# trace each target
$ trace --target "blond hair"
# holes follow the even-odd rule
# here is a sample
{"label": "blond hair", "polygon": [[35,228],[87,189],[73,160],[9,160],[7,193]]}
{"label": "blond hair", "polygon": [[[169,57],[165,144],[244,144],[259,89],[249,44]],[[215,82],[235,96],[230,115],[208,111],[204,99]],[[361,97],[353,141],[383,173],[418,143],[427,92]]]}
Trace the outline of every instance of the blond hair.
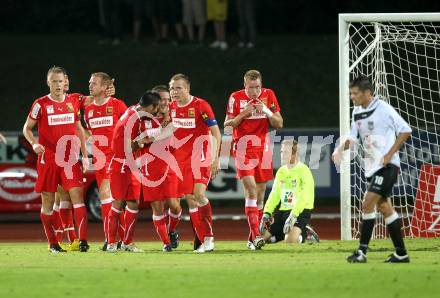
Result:
{"label": "blond hair", "polygon": [[64,68],[59,66],[53,66],[48,70],[47,75],[48,78],[50,74],[55,73],[60,73],[66,76],[67,74]]}
{"label": "blond hair", "polygon": [[262,76],[260,72],[257,70],[248,70],[244,75],[244,79],[255,80],[259,79],[262,80]]}
{"label": "blond hair", "polygon": [[112,79],[107,73],[103,72],[97,72],[92,74],[91,76],[95,77],[99,77],[101,80],[101,85],[103,85],[110,86],[112,82]]}
{"label": "blond hair", "polygon": [[178,74],[176,74],[171,77],[170,81],[171,81],[175,80],[173,81],[181,80],[185,81],[187,85],[190,85],[190,80],[188,76],[184,74],[180,73]]}

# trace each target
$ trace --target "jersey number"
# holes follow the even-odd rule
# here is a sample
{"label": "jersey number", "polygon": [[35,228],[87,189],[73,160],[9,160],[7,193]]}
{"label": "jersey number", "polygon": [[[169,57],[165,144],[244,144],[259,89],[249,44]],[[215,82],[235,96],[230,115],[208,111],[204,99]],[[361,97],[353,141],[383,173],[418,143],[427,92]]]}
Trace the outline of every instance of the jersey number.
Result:
{"label": "jersey number", "polygon": [[381,185],[382,185],[383,181],[383,177],[381,176],[375,176],[374,184]]}

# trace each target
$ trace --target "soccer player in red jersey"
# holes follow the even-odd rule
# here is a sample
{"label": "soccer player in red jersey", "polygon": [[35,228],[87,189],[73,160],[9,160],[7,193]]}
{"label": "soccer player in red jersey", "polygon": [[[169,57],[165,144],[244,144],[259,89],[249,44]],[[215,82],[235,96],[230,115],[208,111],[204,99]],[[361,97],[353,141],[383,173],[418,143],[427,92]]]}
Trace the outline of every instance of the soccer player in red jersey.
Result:
{"label": "soccer player in red jersey", "polygon": [[190,217],[196,232],[198,238],[203,242],[196,251],[202,253],[206,251],[212,251],[214,248],[214,239],[212,229],[212,211],[210,203],[205,194],[207,186],[211,177],[214,179],[218,171],[219,162],[218,158],[221,136],[218,125],[211,107],[206,100],[190,95],[190,82],[188,76],[181,74],[176,74],[170,79],[169,88],[172,101],[170,105],[170,114],[174,130],[173,146],[175,149],[175,157],[180,167],[181,175],[177,174],[180,180],[178,193],[185,195],[190,209]]}
{"label": "soccer player in red jersey", "polygon": [[[49,250],[54,253],[65,251],[59,245],[53,228],[54,224],[52,214],[58,184],[62,185],[68,192],[73,203],[75,220],[78,226],[79,234],[79,250],[83,252],[87,251],[89,247],[87,240],[87,212],[83,198],[83,177],[80,164],[78,161],[79,147],[84,157],[82,163],[85,171],[88,166],[87,152],[85,142],[84,131],[79,120],[79,111],[75,100],[71,96],[64,94],[65,78],[65,70],[55,66],[48,70],[47,83],[51,93],[35,100],[30,111],[23,129],[23,134],[32,146],[34,151],[38,156],[37,171],[38,175],[35,188],[36,192],[40,192],[42,199],[42,208],[40,216],[49,244]],[[32,130],[38,124],[38,141],[34,136]]]}
{"label": "soccer player in red jersey", "polygon": [[[58,241],[60,242],[60,246],[70,251],[79,251],[79,240],[78,240],[73,221],[72,210],[72,203],[68,192],[66,191],[59,185],[57,192],[55,195],[55,201],[53,209],[53,221],[55,225],[54,228],[56,232]],[[83,112],[86,106],[93,102],[93,97],[84,95],[79,93],[70,93],[69,96],[75,100],[80,111]],[[105,92],[107,97],[113,96],[115,94],[114,79],[112,79],[111,82]],[[68,94],[70,87],[69,76],[66,73],[65,78],[66,80],[64,90],[65,94]],[[67,246],[61,243],[62,235],[61,231],[67,233],[67,239],[69,243]]]}
{"label": "soccer player in red jersey", "polygon": [[177,162],[172,154],[171,142],[173,130],[171,124],[169,124],[168,103],[169,98],[165,98],[159,101],[159,111],[156,115],[144,118],[142,124],[143,135],[148,139],[141,150],[142,154],[140,159],[141,163],[143,197],[144,201],[149,202],[153,211],[153,222],[159,236],[163,243],[163,251],[168,252],[172,251],[172,244],[167,229],[168,217],[165,212],[165,202],[173,209],[180,208],[178,198],[178,182],[177,177],[174,171],[178,166]]}
{"label": "soccer player in red jersey", "polygon": [[99,190],[99,196],[101,203],[101,209],[105,240],[103,250],[105,250],[107,245],[107,237],[108,215],[113,200],[110,188],[110,182],[107,171],[113,154],[111,147],[111,142],[113,138],[113,132],[117,122],[122,115],[127,109],[127,107],[124,102],[113,97],[106,96],[106,92],[112,83],[112,78],[106,73],[102,72],[92,73],[89,83],[90,94],[93,98],[93,102],[86,106],[84,110],[84,117],[88,131],[91,135],[93,145],[92,149],[93,155],[93,164],[97,183]]}
{"label": "soccer player in red jersey", "polygon": [[248,70],[244,76],[244,89],[232,93],[229,99],[224,127],[226,131],[229,127],[233,127],[233,153],[237,170],[237,178],[241,180],[244,188],[245,200],[245,211],[250,231],[248,242],[248,249],[260,249],[264,244],[264,240],[259,231],[259,223],[263,212],[264,204],[264,196],[267,182],[273,179],[272,155],[268,131],[269,125],[277,129],[282,128],[283,122],[278,102],[274,92],[270,89],[266,88],[262,88],[262,77],[259,71],[255,70]]}
{"label": "soccer player in red jersey", "polygon": [[114,199],[108,218],[109,223],[108,228],[108,239],[107,252],[117,252],[117,244],[115,240],[119,217],[125,200],[127,204],[125,215],[125,234],[122,245],[126,251],[135,252],[141,252],[143,251],[134,245],[133,240],[134,230],[138,212],[138,203],[141,188],[139,172],[137,166],[136,158],[139,150],[143,146],[142,139],[139,138],[142,132],[142,116],[147,113],[152,114],[157,112],[160,96],[155,92],[147,91],[141,98],[137,105],[129,107],[119,120],[114,129],[112,143],[113,156],[109,168],[109,172],[111,192]]}
{"label": "soccer player in red jersey", "polygon": [[[170,240],[171,246],[174,249],[178,247],[179,241],[179,235],[176,229],[181,219],[182,209],[180,203],[180,195],[177,195],[166,200],[165,205],[165,210],[168,209],[168,235]],[[156,117],[162,125],[162,127],[166,127],[171,120],[169,116],[169,106],[171,102],[170,94],[167,85],[160,85],[158,86],[154,86],[152,90],[159,93],[161,99],[159,105],[158,111]],[[170,171],[170,175],[176,177],[174,171]],[[172,147],[169,149],[172,150]]]}

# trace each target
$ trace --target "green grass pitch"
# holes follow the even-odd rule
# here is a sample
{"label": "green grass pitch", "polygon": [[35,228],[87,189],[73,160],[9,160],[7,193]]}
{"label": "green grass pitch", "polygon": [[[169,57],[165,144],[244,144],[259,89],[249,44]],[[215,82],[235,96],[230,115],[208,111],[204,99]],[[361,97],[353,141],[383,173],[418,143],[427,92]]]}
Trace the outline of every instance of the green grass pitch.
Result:
{"label": "green grass pitch", "polygon": [[411,259],[411,264],[389,264],[381,263],[392,250],[391,241],[372,241],[367,264],[348,264],[344,258],[358,246],[356,241],[324,241],[317,245],[300,245],[288,246],[284,244],[266,245],[262,251],[248,251],[245,247],[245,242],[236,242],[217,241],[215,252],[198,255],[192,252],[190,242],[182,242],[178,250],[171,253],[161,253],[159,242],[144,242],[137,244],[147,252],[140,254],[121,253],[111,254],[100,252],[98,243],[92,243],[91,250],[87,253],[71,252],[56,255],[48,253],[44,243],[0,243],[0,297],[8,298],[15,297],[232,297],[409,297],[439,297],[440,269],[440,239],[410,239],[406,241]]}

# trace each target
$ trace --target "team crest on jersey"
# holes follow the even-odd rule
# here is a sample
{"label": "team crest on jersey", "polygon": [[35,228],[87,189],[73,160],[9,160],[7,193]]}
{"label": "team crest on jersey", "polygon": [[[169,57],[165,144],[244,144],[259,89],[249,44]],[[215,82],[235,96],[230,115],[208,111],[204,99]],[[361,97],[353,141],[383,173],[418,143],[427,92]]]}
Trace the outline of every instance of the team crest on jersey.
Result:
{"label": "team crest on jersey", "polygon": [[372,121],[368,121],[368,129],[371,131],[375,130],[374,129],[374,122]]}
{"label": "team crest on jersey", "polygon": [[88,118],[94,117],[93,116],[93,111],[95,110],[90,110],[88,113]]}
{"label": "team crest on jersey", "polygon": [[53,105],[48,106],[46,107],[47,113],[48,114],[53,114],[54,113],[54,109]]}
{"label": "team crest on jersey", "polygon": [[194,118],[195,116],[195,109],[193,108],[189,108],[188,111],[188,117]]}
{"label": "team crest on jersey", "polygon": [[113,107],[111,106],[107,106],[106,109],[106,114],[108,115],[112,115],[113,113]]}
{"label": "team crest on jersey", "polygon": [[275,110],[276,108],[275,104],[273,101],[270,106],[271,111],[272,110]]}
{"label": "team crest on jersey", "polygon": [[209,118],[207,114],[206,113],[202,113],[202,115],[201,115],[203,120],[207,120]]}
{"label": "team crest on jersey", "polygon": [[72,103],[67,103],[66,106],[67,104],[67,108],[68,112],[73,112],[74,110]]}
{"label": "team crest on jersey", "polygon": [[176,117],[176,110],[172,109],[174,110],[171,110],[171,117],[174,117],[172,118]]}

